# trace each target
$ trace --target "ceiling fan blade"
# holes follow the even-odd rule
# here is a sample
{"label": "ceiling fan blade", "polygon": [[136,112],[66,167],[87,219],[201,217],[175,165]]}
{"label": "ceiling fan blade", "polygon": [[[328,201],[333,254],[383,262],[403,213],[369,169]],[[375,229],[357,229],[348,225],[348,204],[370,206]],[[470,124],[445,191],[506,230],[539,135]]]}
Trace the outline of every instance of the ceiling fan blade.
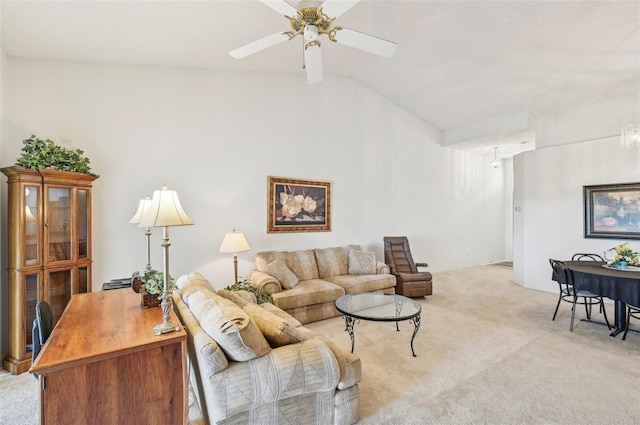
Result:
{"label": "ceiling fan blade", "polygon": [[290,40],[290,36],[283,32],[279,32],[266,37],[255,41],[232,51],[228,53],[233,57],[237,59],[241,59],[245,57],[271,47]]}
{"label": "ceiling fan blade", "polygon": [[321,49],[320,44],[316,42],[310,42],[305,45],[304,54],[304,58],[308,84],[314,84],[322,82],[323,76]]}
{"label": "ceiling fan blade", "polygon": [[297,13],[297,9],[292,6],[284,0],[258,0],[261,2],[283,16],[294,17]]}
{"label": "ceiling fan blade", "polygon": [[326,0],[321,6],[323,13],[330,18],[336,18],[340,16],[357,4],[361,0]]}
{"label": "ceiling fan blade", "polygon": [[338,28],[334,37],[338,43],[362,50],[374,54],[385,57],[391,57],[399,45],[393,42],[369,35],[345,28]]}

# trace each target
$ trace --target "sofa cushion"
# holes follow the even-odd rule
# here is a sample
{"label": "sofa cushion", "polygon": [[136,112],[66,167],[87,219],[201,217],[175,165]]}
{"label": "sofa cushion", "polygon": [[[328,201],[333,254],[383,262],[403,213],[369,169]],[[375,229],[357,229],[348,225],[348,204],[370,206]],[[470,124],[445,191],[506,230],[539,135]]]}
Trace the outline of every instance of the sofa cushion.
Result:
{"label": "sofa cushion", "polygon": [[189,296],[189,308],[198,321],[202,329],[218,343],[229,359],[237,361],[245,361],[268,354],[271,348],[254,321],[236,304],[215,294],[210,294],[200,291]]}
{"label": "sofa cushion", "polygon": [[284,289],[291,289],[295,287],[299,281],[297,277],[287,266],[284,261],[280,259],[276,259],[271,262],[265,266],[265,272],[274,277],[280,282]]}
{"label": "sofa cushion", "polygon": [[369,275],[376,274],[377,270],[377,265],[374,252],[350,249],[348,256],[348,274],[363,275]]}
{"label": "sofa cushion", "polygon": [[269,343],[273,347],[278,347],[303,341],[307,339],[303,334],[285,320],[271,312],[258,306],[257,304],[248,304],[243,309],[255,322]]}
{"label": "sofa cushion", "polygon": [[313,250],[307,250],[305,251],[293,251],[289,252],[285,251],[271,251],[259,252],[255,257],[255,266],[258,271],[266,272],[265,267],[274,260],[278,258],[285,262],[288,268],[297,276],[299,280],[318,279],[318,270]]}
{"label": "sofa cushion", "polygon": [[302,326],[302,323],[294,317],[288,313],[271,303],[264,303],[259,305],[259,307],[271,312],[287,322],[291,327],[296,328]]}
{"label": "sofa cushion", "polygon": [[346,294],[353,294],[357,293],[377,291],[395,287],[396,283],[395,276],[386,274],[376,274],[372,275],[348,275],[336,276],[325,279],[328,281],[343,288]]}
{"label": "sofa cushion", "polygon": [[[307,340],[300,343],[279,347],[270,351],[267,355],[247,362],[230,362],[229,366],[224,372],[202,381],[209,394],[204,400],[208,409],[211,425],[270,424],[333,424],[333,400],[339,376],[339,368],[334,355],[327,345],[317,340]],[[319,399],[315,397],[325,393],[329,394],[328,398]],[[310,395],[312,400],[302,400],[298,397]],[[292,405],[284,403],[291,399],[296,401]],[[312,417],[307,416],[308,411],[315,413]],[[299,409],[305,413],[299,414]]]}
{"label": "sofa cushion", "polygon": [[286,310],[298,307],[334,301],[345,293],[344,289],[339,286],[322,279],[312,279],[310,280],[301,280],[293,289],[273,294],[273,304],[282,309]]}
{"label": "sofa cushion", "polygon": [[322,279],[333,276],[347,274],[348,272],[348,254],[351,249],[360,249],[359,245],[349,245],[349,246],[318,249],[314,249],[314,252],[318,269],[318,277]]}

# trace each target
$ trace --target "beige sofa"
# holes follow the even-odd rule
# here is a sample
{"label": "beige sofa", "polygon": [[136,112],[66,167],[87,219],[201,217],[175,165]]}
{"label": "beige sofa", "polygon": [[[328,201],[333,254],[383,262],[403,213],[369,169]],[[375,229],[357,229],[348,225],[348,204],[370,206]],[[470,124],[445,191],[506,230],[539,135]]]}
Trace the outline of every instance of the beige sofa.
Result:
{"label": "beige sofa", "polygon": [[358,356],[341,349],[329,340],[304,327],[299,321],[271,304],[255,304],[255,295],[242,291],[216,291],[202,275],[194,272],[179,277],[176,281],[178,289],[173,295],[175,310],[186,329],[191,384],[206,422],[211,425],[248,424],[274,425],[291,424],[353,424],[359,420],[359,383],[361,376],[361,364]]}
{"label": "beige sofa", "polygon": [[255,256],[254,269],[250,276],[251,281],[258,289],[262,289],[273,297],[273,304],[290,314],[304,324],[340,315],[335,306],[335,302],[341,295],[377,291],[388,293],[395,293],[396,278],[391,273],[387,265],[375,259],[375,254],[365,251],[358,245],[347,246],[297,251],[272,251],[260,252]]}

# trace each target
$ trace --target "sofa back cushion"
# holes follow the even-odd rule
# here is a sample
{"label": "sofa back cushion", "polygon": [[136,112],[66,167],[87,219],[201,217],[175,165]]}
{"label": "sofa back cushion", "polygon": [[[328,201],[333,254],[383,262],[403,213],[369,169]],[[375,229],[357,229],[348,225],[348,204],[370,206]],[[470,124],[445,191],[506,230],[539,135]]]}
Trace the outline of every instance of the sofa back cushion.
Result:
{"label": "sofa back cushion", "polygon": [[333,247],[313,250],[317,262],[319,278],[323,279],[329,277],[348,274],[348,255],[350,250],[355,249],[361,249],[359,245],[347,245],[349,246],[337,247]]}
{"label": "sofa back cushion", "polygon": [[271,348],[256,324],[238,305],[213,293],[206,291],[200,291],[189,295],[189,308],[199,323],[202,329],[217,342],[229,359],[237,361],[244,361],[263,356],[269,352]]}
{"label": "sofa back cushion", "polygon": [[318,279],[318,269],[313,250],[306,250],[304,251],[267,251],[256,254],[255,259],[255,267],[257,271],[266,272],[266,266],[277,258],[283,261],[287,266],[296,276],[300,280]]}

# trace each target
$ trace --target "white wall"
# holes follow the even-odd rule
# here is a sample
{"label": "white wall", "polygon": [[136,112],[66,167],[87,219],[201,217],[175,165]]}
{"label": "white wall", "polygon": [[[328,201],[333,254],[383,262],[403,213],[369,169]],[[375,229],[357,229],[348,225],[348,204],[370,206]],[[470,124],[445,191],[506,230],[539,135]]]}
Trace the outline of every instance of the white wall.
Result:
{"label": "white wall", "polygon": [[[2,166],[11,165],[19,155],[23,140],[33,133],[66,146],[85,150],[95,173],[100,175],[94,186],[94,291],[110,278],[125,277],[145,266],[144,231],[129,224],[139,200],[164,184],[176,190],[195,226],[171,229],[171,274],[175,276],[193,270],[202,271],[219,289],[233,282],[232,256],[217,251],[225,232],[236,227],[246,234],[253,250],[239,255],[239,275],[249,275],[254,253],[263,250],[303,249],[357,243],[375,251],[381,259],[383,235],[408,235],[416,261],[428,261],[435,272],[504,259],[503,169],[491,169],[488,157],[441,147],[439,131],[362,86],[348,79],[328,78],[320,85],[308,86],[303,76],[257,75],[196,70],[37,61],[8,58],[7,71],[5,125],[2,130]],[[266,234],[266,188],[268,175],[331,180],[333,184],[333,230],[327,233]],[[160,230],[152,235],[152,265],[161,268]]]}
{"label": "white wall", "polygon": [[513,219],[514,213],[513,195],[514,185],[514,181],[513,158],[502,159],[501,161],[504,171],[503,175],[504,183],[504,188],[503,193],[504,197],[503,208],[505,233],[504,231],[504,256],[505,260],[513,261],[513,231],[514,223]]}
{"label": "white wall", "polygon": [[[523,153],[514,159],[514,207],[521,210],[514,213],[514,281],[527,287],[553,291],[557,291],[557,284],[550,279],[551,271],[548,258],[569,259],[574,252],[592,252],[600,254],[624,241],[615,239],[584,239],[583,190],[584,185],[640,182],[640,148],[627,149],[620,146],[618,133],[611,137],[601,137],[614,131],[611,116],[622,116],[622,110],[611,108],[617,101],[609,101],[538,119],[540,133],[539,146],[547,146]],[[577,128],[581,139],[588,138],[580,143],[567,143],[570,136],[567,129]],[[628,241],[636,250],[640,249],[640,241]],[[627,123],[618,121],[618,128]]]}

